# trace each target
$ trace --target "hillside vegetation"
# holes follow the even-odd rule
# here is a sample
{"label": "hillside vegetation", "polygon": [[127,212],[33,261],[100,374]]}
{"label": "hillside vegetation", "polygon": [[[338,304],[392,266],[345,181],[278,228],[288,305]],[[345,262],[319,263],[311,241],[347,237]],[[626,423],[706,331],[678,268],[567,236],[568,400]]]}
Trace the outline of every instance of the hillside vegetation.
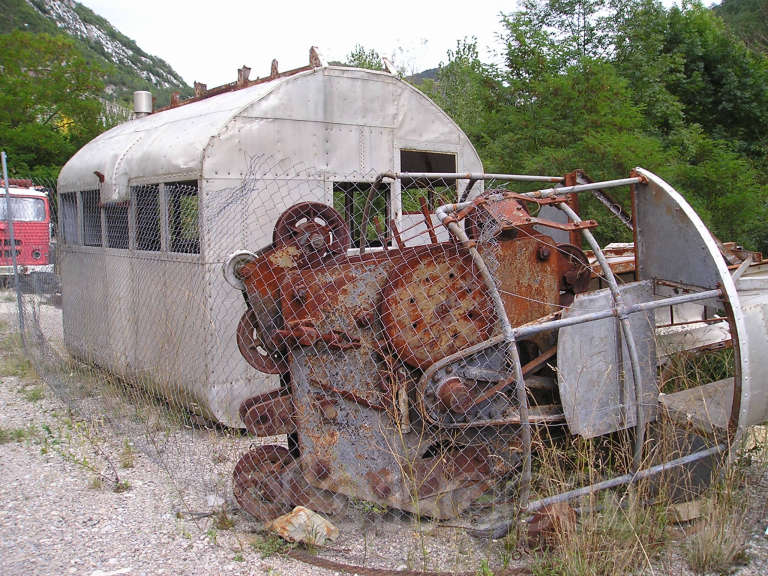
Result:
{"label": "hillside vegetation", "polygon": [[7,152],[11,171],[17,175],[53,181],[62,165],[84,144],[104,130],[128,118],[132,107],[132,93],[136,90],[150,90],[157,99],[157,107],[168,104],[171,92],[178,91],[184,96],[191,96],[192,90],[174,70],[161,59],[146,53],[104,19],[77,2],[54,0],[0,0],[0,145]]}
{"label": "hillside vegetation", "polygon": [[[481,61],[474,39],[462,40],[440,68],[434,81],[426,81],[420,86],[460,124],[477,148],[488,172],[556,174],[582,167],[594,180],[623,177],[638,164],[659,174],[684,194],[718,236],[768,253],[768,185],[768,58],[739,39],[714,12],[693,1],[671,9],[654,0],[612,0],[608,3],[591,0],[522,0],[520,10],[502,17],[498,50],[505,56],[502,65]],[[621,228],[607,229],[601,224],[603,239],[623,237]],[[587,200],[583,207],[588,217],[595,207]]]}
{"label": "hillside vegetation", "polygon": [[749,46],[756,50],[768,53],[768,0],[724,0],[721,4],[713,8],[714,12],[727,24],[729,28]]}
{"label": "hillside vegetation", "polygon": [[143,51],[135,42],[118,31],[106,20],[78,2],[55,0],[0,0],[0,35],[18,31],[56,35],[61,34],[70,37],[85,62],[101,68],[106,98],[128,105],[134,90],[150,90],[157,98],[158,106],[167,105],[172,91],[179,91],[184,96],[192,95],[192,90],[180,76],[164,61]]}

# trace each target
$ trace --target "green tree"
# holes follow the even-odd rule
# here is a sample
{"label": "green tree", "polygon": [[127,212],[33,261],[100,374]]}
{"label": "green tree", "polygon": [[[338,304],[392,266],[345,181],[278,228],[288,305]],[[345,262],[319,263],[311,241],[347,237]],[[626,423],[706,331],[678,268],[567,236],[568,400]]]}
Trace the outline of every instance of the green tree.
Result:
{"label": "green tree", "polygon": [[421,88],[457,122],[476,146],[481,146],[496,137],[496,129],[500,125],[493,120],[493,111],[502,108],[502,100],[509,97],[510,91],[504,87],[498,70],[495,66],[482,63],[479,57],[476,38],[459,40],[455,50],[449,50],[447,62],[440,65],[434,81],[426,79]]}
{"label": "green tree", "polygon": [[381,55],[374,49],[367,49],[363,46],[359,44],[356,44],[352,51],[346,56],[346,65],[355,67],[381,71],[385,69],[384,68]]}
{"label": "green tree", "polygon": [[38,170],[45,166],[54,171],[60,166],[81,146],[105,129],[100,98],[103,91],[102,70],[85,59],[72,41],[64,36],[15,31],[0,36],[0,135],[0,145],[8,151],[9,158],[16,172]]}

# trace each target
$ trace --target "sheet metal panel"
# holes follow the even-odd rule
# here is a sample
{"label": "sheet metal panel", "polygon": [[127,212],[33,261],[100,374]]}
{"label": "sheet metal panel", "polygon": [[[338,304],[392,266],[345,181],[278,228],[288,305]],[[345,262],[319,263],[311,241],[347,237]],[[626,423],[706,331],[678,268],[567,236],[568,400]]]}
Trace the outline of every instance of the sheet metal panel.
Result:
{"label": "sheet metal panel", "polygon": [[725,299],[730,305],[733,319],[731,333],[734,343],[738,368],[733,387],[740,396],[738,419],[739,431],[749,426],[766,420],[768,407],[763,400],[768,392],[768,380],[764,377],[768,364],[768,356],[765,352],[765,340],[756,340],[761,335],[760,320],[750,316],[742,305],[734,283],[713,237],[700,218],[682,196],[663,180],[647,170],[638,167],[636,171],[647,179],[647,183],[636,185],[634,214],[638,239],[637,244],[638,274],[641,279],[650,278],[665,279],[708,288],[721,288]]}
{"label": "sheet metal panel", "polygon": [[[558,339],[558,384],[565,417],[571,432],[589,438],[634,426],[636,422],[635,390],[628,350],[616,317],[560,328]],[[641,395],[646,422],[653,421],[656,416],[658,389],[656,377],[656,355],[653,311],[629,315],[630,323],[640,361]],[[574,303],[563,314],[564,318],[613,307],[610,289],[604,289],[576,295]],[[653,284],[649,280],[619,286],[622,296],[627,305],[653,300]]]}

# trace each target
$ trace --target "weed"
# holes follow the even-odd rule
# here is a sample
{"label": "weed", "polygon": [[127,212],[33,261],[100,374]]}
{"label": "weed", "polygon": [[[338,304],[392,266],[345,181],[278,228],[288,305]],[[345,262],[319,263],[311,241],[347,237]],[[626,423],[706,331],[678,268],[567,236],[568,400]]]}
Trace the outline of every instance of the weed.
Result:
{"label": "weed", "polygon": [[92,476],[88,484],[88,488],[95,490],[101,490],[103,487],[103,479],[101,475],[96,474]]}
{"label": "weed", "polygon": [[211,527],[206,531],[206,535],[209,539],[211,543],[215,545],[218,543],[217,540],[217,530],[215,527]]}
{"label": "weed", "polygon": [[123,480],[121,481],[117,481],[113,489],[114,493],[122,493],[131,490],[132,486],[128,481]]}
{"label": "weed", "polygon": [[[579,523],[554,535],[554,548],[550,551],[535,553],[530,569],[537,576],[560,574],[578,576],[585,574],[600,576],[634,573],[650,563],[650,557],[664,544],[666,531],[665,516],[660,508],[646,506],[633,490],[621,501],[611,497],[611,493],[600,495],[600,500],[591,511],[586,511]],[[605,550],[613,550],[622,552],[608,554]]]}
{"label": "weed", "polygon": [[388,509],[387,505],[381,505],[374,502],[356,498],[351,498],[350,501],[351,506],[365,516],[381,516],[387,513]]}
{"label": "weed", "polygon": [[221,530],[229,530],[234,527],[234,522],[228,515],[225,509],[220,509],[214,516],[214,525],[216,529]]}
{"label": "weed", "polygon": [[126,469],[134,467],[134,460],[135,452],[132,444],[128,439],[124,440],[122,449],[119,455],[119,459],[120,467]]}
{"label": "weed", "polygon": [[250,543],[252,548],[259,553],[262,559],[265,559],[276,554],[282,554],[291,548],[291,544],[271,533],[256,535]]}
{"label": "weed", "polygon": [[493,572],[489,567],[487,559],[481,560],[481,564],[476,573],[477,576],[493,576]]}
{"label": "weed", "polygon": [[2,355],[0,355],[0,375],[7,376],[12,376],[24,379],[34,378],[36,374],[31,362],[27,357],[19,334],[14,333],[6,336],[0,341],[0,350],[2,350]]}
{"label": "weed", "polygon": [[42,386],[38,385],[32,386],[26,386],[22,388],[21,392],[25,400],[29,402],[36,402],[44,398],[45,395]]}
{"label": "weed", "polygon": [[236,562],[244,562],[244,558],[243,554],[240,553],[236,553],[233,559]]}
{"label": "weed", "polygon": [[726,478],[712,489],[712,496],[705,505],[705,513],[699,524],[699,530],[691,536],[683,546],[683,554],[691,569],[697,573],[713,572],[718,573],[727,573],[736,565],[746,563],[748,559],[745,552],[746,537],[745,522],[746,507],[743,494],[733,486],[738,486],[738,482],[730,472],[730,478]]}
{"label": "weed", "polygon": [[22,428],[0,428],[0,444],[5,444],[13,442],[21,442],[27,438],[29,433],[28,429]]}

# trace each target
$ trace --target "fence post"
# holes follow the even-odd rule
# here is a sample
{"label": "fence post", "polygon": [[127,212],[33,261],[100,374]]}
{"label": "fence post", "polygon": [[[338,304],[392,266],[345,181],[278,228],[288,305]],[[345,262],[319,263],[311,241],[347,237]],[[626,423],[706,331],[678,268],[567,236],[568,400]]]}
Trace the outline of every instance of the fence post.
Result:
{"label": "fence post", "polygon": [[9,233],[9,250],[11,254],[15,289],[18,309],[19,327],[20,334],[23,346],[26,347],[23,310],[16,255],[16,247],[14,231],[14,224],[12,210],[12,204],[10,200],[9,183],[7,170],[6,151],[1,151],[0,156],[2,163],[2,172],[5,189],[6,209],[6,216]]}

